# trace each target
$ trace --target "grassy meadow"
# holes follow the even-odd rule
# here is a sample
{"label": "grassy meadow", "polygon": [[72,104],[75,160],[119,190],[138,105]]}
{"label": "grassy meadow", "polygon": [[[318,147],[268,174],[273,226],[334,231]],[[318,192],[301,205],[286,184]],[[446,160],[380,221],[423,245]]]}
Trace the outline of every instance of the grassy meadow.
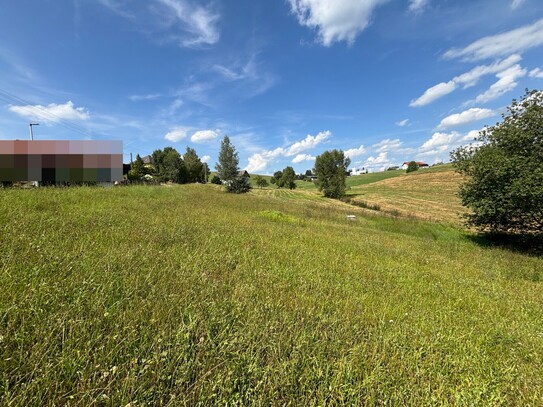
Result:
{"label": "grassy meadow", "polygon": [[[390,405],[543,406],[543,258],[478,244],[478,240],[453,224],[387,216],[343,203],[327,200],[309,191],[255,190],[245,195],[226,194],[216,185],[107,187],[43,188],[32,190],[0,189],[0,405],[227,405]],[[357,194],[379,193],[375,190],[355,190]]]}

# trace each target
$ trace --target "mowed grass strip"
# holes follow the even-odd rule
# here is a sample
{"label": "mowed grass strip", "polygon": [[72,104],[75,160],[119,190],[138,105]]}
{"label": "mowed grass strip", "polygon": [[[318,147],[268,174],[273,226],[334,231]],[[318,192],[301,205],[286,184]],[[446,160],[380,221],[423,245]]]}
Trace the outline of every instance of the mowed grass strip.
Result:
{"label": "mowed grass strip", "polygon": [[361,202],[371,205],[377,205],[381,210],[395,213],[405,216],[409,216],[459,225],[463,222],[462,214],[467,211],[461,204],[458,194],[458,188],[463,178],[449,166],[442,166],[446,168],[436,167],[441,171],[432,171],[432,169],[424,169],[398,177],[355,187],[348,191],[348,196],[352,197],[354,203]]}
{"label": "mowed grass strip", "polygon": [[542,405],[543,401],[543,316],[542,259],[498,249],[479,247],[459,229],[415,220],[357,214],[356,220],[346,220],[347,205],[323,205],[316,200],[274,199],[266,194],[230,195],[211,185],[187,185],[170,187],[84,188],[0,191],[0,405],[164,405],[191,404],[322,405],[327,404],[370,405]]}

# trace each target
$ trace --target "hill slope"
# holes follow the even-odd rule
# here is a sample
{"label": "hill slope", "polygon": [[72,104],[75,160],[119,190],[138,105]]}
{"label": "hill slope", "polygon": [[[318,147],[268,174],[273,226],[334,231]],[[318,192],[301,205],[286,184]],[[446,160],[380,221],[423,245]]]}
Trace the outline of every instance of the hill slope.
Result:
{"label": "hill slope", "polygon": [[436,170],[421,170],[398,177],[360,186],[354,187],[348,192],[354,202],[365,203],[371,206],[377,205],[382,210],[419,218],[456,224],[461,224],[461,214],[466,211],[457,195],[458,187],[462,178],[449,166],[444,166]]}
{"label": "hill slope", "polygon": [[[0,191],[0,405],[180,404],[273,404],[422,405],[443,404],[488,405],[543,405],[543,337],[540,326],[543,319],[543,259],[480,246],[456,228],[414,220],[372,216],[341,203],[322,204],[321,200],[267,196],[264,192],[233,196],[212,185],[188,185],[171,187],[59,188]],[[357,210],[354,221],[345,217]]]}

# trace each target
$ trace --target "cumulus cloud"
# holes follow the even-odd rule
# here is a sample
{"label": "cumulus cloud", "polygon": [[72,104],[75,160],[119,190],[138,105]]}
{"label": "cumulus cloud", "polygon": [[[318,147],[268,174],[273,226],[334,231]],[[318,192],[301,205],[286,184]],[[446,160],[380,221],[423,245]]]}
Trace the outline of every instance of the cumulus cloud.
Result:
{"label": "cumulus cloud", "polygon": [[46,106],[38,105],[10,105],[9,110],[17,114],[30,120],[36,120],[48,123],[57,123],[66,120],[86,120],[90,118],[90,113],[86,108],[80,107],[75,107],[72,101],[69,101],[64,104],[58,104],[52,103]]}
{"label": "cumulus cloud", "polygon": [[255,172],[264,170],[268,165],[271,162],[282,156],[287,157],[302,155],[307,156],[303,152],[314,148],[321,143],[331,137],[332,133],[329,131],[323,131],[314,136],[309,135],[304,139],[294,143],[286,147],[279,147],[273,150],[268,150],[253,154],[249,159],[246,169],[249,172]]}
{"label": "cumulus cloud", "polygon": [[250,173],[252,173],[264,170],[267,166],[270,160],[270,158],[266,157],[262,154],[253,154],[250,158],[249,156],[248,164],[246,168],[246,170]]}
{"label": "cumulus cloud", "polygon": [[211,159],[212,158],[208,155],[205,155],[201,157],[200,161],[204,163],[209,163],[209,162]]}
{"label": "cumulus cloud", "polygon": [[177,142],[186,138],[187,136],[187,129],[181,128],[176,128],[167,133],[164,138],[172,142]]}
{"label": "cumulus cloud", "polygon": [[408,9],[409,11],[414,13],[418,13],[422,12],[429,2],[428,0],[410,0]]}
{"label": "cumulus cloud", "polygon": [[521,68],[518,64],[497,74],[498,81],[491,85],[491,87],[485,92],[477,96],[475,100],[476,103],[485,103],[495,99],[517,87],[517,79],[526,76],[528,70]]}
{"label": "cumulus cloud", "polygon": [[444,146],[446,150],[450,144],[461,137],[460,133],[454,131],[450,133],[437,132],[432,135],[430,139],[423,143],[419,150],[422,151],[429,151],[435,149],[440,149]]}
{"label": "cumulus cloud", "polygon": [[366,151],[366,148],[362,145],[359,146],[361,147],[349,149],[344,152],[344,155],[352,159],[352,158],[363,155]]}
{"label": "cumulus cloud", "polygon": [[474,61],[505,56],[515,53],[521,53],[535,47],[543,45],[543,18],[536,22],[507,32],[482,38],[463,48],[454,48],[447,51],[443,56],[448,59],[457,58],[461,58],[465,60]]}
{"label": "cumulus cloud", "polygon": [[316,159],[316,157],[312,156],[309,154],[298,154],[292,161],[292,163],[300,163],[306,161],[312,161]]}
{"label": "cumulus cloud", "polygon": [[399,121],[395,123],[397,126],[402,127],[407,126],[409,123],[409,119],[406,119]]}
{"label": "cumulus cloud", "polygon": [[366,159],[362,164],[363,167],[373,171],[377,170],[378,171],[383,171],[387,168],[394,164],[388,156],[388,152],[382,152],[375,156],[371,156]]}
{"label": "cumulus cloud", "polygon": [[496,116],[496,112],[489,109],[477,108],[471,108],[467,110],[460,113],[450,115],[444,118],[436,128],[441,130],[452,127],[456,127],[494,116]]}
{"label": "cumulus cloud", "polygon": [[543,77],[543,71],[539,68],[535,68],[529,72],[529,76],[532,78],[538,78],[542,79]]}
{"label": "cumulus cloud", "polygon": [[432,134],[431,138],[424,142],[420,147],[415,150],[415,156],[422,158],[431,158],[435,162],[442,162],[448,160],[450,152],[459,146],[467,144],[476,145],[479,143],[474,140],[479,134],[479,130],[472,130],[464,134],[454,131],[449,133],[441,132],[436,132]]}
{"label": "cumulus cloud", "polygon": [[196,143],[200,143],[216,139],[219,135],[219,131],[217,130],[202,130],[195,132],[191,137],[191,141]]}
{"label": "cumulus cloud", "polygon": [[316,136],[307,135],[304,140],[294,143],[285,150],[285,156],[291,156],[295,155],[312,148],[316,147],[317,145],[331,137],[332,133],[328,131],[319,132]]}
{"label": "cumulus cloud", "polygon": [[336,42],[346,41],[349,44],[353,44],[358,34],[364,30],[369,24],[373,10],[389,0],[289,0],[292,12],[297,18],[300,25],[308,27],[317,31],[318,41],[325,46],[329,46]]}
{"label": "cumulus cloud", "polygon": [[481,65],[474,68],[467,72],[457,76],[448,82],[442,82],[426,90],[424,94],[410,103],[410,107],[419,107],[429,104],[442,97],[452,92],[461,86],[465,89],[476,85],[482,76],[491,74],[495,74],[503,71],[517,63],[523,58],[520,55],[514,54],[504,59],[497,61],[492,64],[486,65]]}
{"label": "cumulus cloud", "polygon": [[396,152],[402,149],[403,147],[403,142],[399,139],[385,139],[371,146],[372,149],[378,152]]}

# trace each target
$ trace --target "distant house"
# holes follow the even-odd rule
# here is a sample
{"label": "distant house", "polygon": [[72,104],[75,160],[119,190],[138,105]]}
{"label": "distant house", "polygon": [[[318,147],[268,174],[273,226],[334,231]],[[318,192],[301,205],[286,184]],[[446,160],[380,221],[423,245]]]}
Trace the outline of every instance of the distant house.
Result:
{"label": "distant house", "polygon": [[[426,168],[430,166],[427,163],[423,162],[416,162],[419,168]],[[407,169],[409,164],[411,161],[407,162],[404,162],[402,166],[401,167],[402,170],[406,170]]]}
{"label": "distant house", "polygon": [[238,176],[243,177],[250,177],[250,174],[245,170],[240,170],[242,171],[238,171]]}
{"label": "distant house", "polygon": [[361,168],[353,168],[351,171],[351,175],[361,175],[366,173],[366,169],[363,167]]}

